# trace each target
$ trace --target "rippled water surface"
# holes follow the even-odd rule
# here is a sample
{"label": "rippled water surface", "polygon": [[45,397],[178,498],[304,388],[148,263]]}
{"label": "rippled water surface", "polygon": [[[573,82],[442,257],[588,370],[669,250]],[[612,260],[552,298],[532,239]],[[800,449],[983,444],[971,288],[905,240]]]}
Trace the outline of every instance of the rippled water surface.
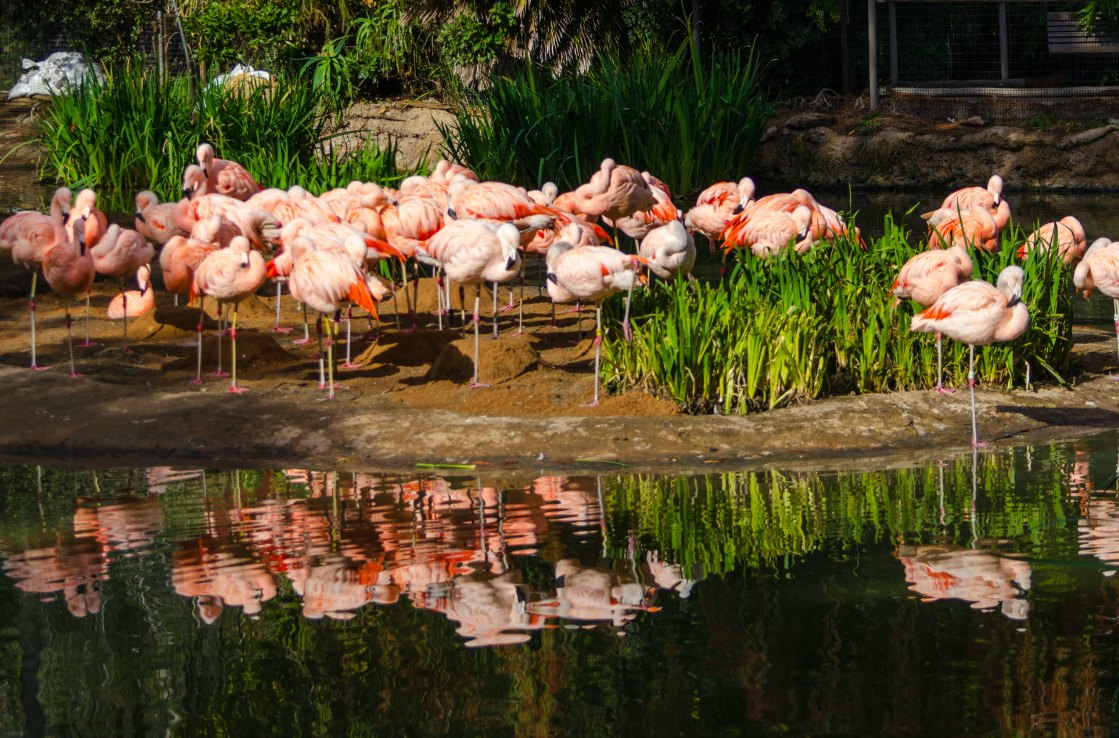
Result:
{"label": "rippled water surface", "polygon": [[360,735],[1101,735],[1115,733],[1119,688],[1119,503],[1114,492],[1119,433],[1084,440],[986,453],[927,467],[818,475],[769,472],[672,478],[612,473],[583,477],[475,477],[464,471],[397,476],[294,470],[225,471],[0,469],[0,731],[5,734]]}

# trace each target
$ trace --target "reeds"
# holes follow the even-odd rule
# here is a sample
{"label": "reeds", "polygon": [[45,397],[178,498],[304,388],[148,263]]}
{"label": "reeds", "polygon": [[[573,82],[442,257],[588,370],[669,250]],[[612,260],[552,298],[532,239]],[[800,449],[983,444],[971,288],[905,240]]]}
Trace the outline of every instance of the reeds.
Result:
{"label": "reeds", "polygon": [[716,56],[702,64],[688,43],[669,56],[642,53],[624,59],[616,55],[604,55],[586,76],[564,75],[553,79],[531,68],[511,77],[495,80],[476,108],[461,106],[454,124],[442,129],[447,150],[452,157],[471,166],[481,177],[535,186],[549,179],[565,190],[580,185],[605,157],[654,173],[684,198],[717,181],[743,177],[772,110],[762,91],[761,64],[752,52]]}
{"label": "reeds", "polygon": [[[641,387],[674,400],[685,411],[741,414],[826,395],[929,388],[936,382],[935,339],[930,334],[911,334],[908,327],[915,306],[893,306],[891,287],[901,265],[916,251],[888,215],[884,235],[864,250],[851,239],[842,239],[801,256],[790,250],[766,261],[740,252],[727,280],[719,283],[678,282],[634,300],[634,340],[629,344],[610,334],[604,346],[604,381],[617,390]],[[1031,324],[1025,335],[1013,343],[983,347],[978,353],[977,377],[983,385],[1021,386],[1027,379],[1065,382],[1071,347],[1071,272],[1054,252],[1033,252],[1023,265],[1026,272],[1023,300],[1030,308]],[[945,382],[961,386],[967,378],[967,347],[952,341],[945,341]],[[994,255],[972,253],[976,278],[995,283],[999,271],[1015,258],[1009,246]],[[1016,232],[1003,235],[1007,244],[1021,240]],[[618,308],[607,303],[608,314]]]}
{"label": "reeds", "polygon": [[324,190],[350,180],[339,179],[356,171],[383,182],[396,178],[395,152],[391,142],[386,153],[373,143],[345,158],[334,155],[320,94],[306,80],[277,78],[270,83],[243,90],[214,86],[197,90],[186,76],[164,78],[135,66],[111,71],[103,85],[87,84],[69,94],[55,97],[43,116],[39,134],[45,154],[41,175],[50,182],[98,190],[101,208],[112,211],[131,211],[134,192],[148,188],[165,200],[179,197],[184,167],[192,161],[199,141],[211,142],[220,156],[240,161],[263,185],[283,187],[298,183],[310,190],[317,184]]}

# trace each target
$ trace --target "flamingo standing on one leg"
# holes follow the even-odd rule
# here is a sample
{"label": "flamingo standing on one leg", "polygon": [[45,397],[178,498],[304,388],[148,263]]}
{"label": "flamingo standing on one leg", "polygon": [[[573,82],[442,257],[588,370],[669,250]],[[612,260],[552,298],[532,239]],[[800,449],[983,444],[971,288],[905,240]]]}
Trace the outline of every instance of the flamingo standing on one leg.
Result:
{"label": "flamingo standing on one leg", "polygon": [[108,318],[112,320],[140,317],[155,308],[155,294],[151,282],[151,266],[146,264],[139,267],[136,273],[136,278],[138,289],[121,293],[114,297],[107,309]]}
{"label": "flamingo standing on one leg", "polygon": [[46,251],[42,260],[42,268],[45,279],[53,291],[65,300],[65,321],[67,332],[67,343],[70,365],[70,378],[81,376],[76,372],[74,361],[70,307],[74,298],[89,293],[95,274],[95,266],[91,255],[84,242],[84,233],[78,231],[77,237],[55,245]]}
{"label": "flamingo standing on one leg", "polygon": [[[143,236],[136,231],[111,224],[96,246],[90,249],[98,273],[119,278],[122,295],[124,291],[124,279],[133,274],[142,266],[150,263],[155,254],[154,248]],[[127,325],[129,311],[125,303],[123,315],[124,319],[123,330],[124,345],[122,350],[126,353],[132,353],[128,346]]]}
{"label": "flamingo standing on one leg", "polygon": [[1019,266],[1007,266],[999,275],[997,287],[980,280],[967,281],[946,291],[930,307],[914,316],[911,321],[911,330],[928,332],[936,331],[969,345],[969,373],[968,378],[971,400],[973,447],[979,446],[975,405],[975,346],[1014,340],[1023,334],[1030,324],[1027,306],[1020,301],[1025,274]]}
{"label": "flamingo standing on one leg", "polygon": [[613,293],[621,291],[627,291],[626,314],[623,324],[623,330],[628,341],[629,335],[628,321],[629,295],[638,276],[637,271],[643,257],[626,254],[610,247],[600,246],[575,247],[563,240],[552,245],[547,255],[547,290],[555,302],[571,302],[576,300],[596,303],[596,326],[594,372],[595,376],[594,397],[589,406],[599,405],[599,371],[601,355],[601,300]]}
{"label": "flamingo standing on one leg", "polygon": [[1028,236],[1017,252],[1018,258],[1023,259],[1033,250],[1047,251],[1054,246],[1064,262],[1069,264],[1084,257],[1088,246],[1083,225],[1073,216],[1067,216],[1058,221],[1044,224]]}
{"label": "flamingo standing on one leg", "polygon": [[9,251],[14,262],[32,271],[32,281],[29,304],[31,331],[31,370],[44,370],[50,368],[37,365],[36,326],[36,310],[35,297],[39,270],[44,256],[52,248],[69,240],[66,227],[73,195],[67,187],[57,188],[52,198],[49,215],[32,211],[16,213],[0,224],[0,251]]}
{"label": "flamingo standing on one leg", "polygon": [[235,237],[229,248],[217,251],[206,257],[199,265],[194,276],[192,293],[212,296],[220,303],[232,303],[232,319],[230,332],[232,351],[231,393],[240,393],[248,390],[237,385],[236,364],[236,334],[237,304],[256,292],[268,277],[263,257],[251,248],[247,237]]}
{"label": "flamingo standing on one leg", "polygon": [[[932,250],[916,254],[903,265],[893,285],[893,293],[896,299],[895,307],[910,298],[924,308],[931,306],[946,291],[970,279],[973,265],[964,248],[958,245],[946,250]],[[937,376],[936,391],[941,394],[952,394],[954,390],[943,387],[942,350],[943,335],[937,331]]]}
{"label": "flamingo standing on one leg", "polygon": [[458,220],[447,225],[426,242],[425,251],[441,263],[448,278],[464,285],[471,284],[476,285],[473,319],[475,339],[473,388],[489,386],[479,383],[479,312],[481,284],[510,281],[519,273],[521,262],[519,249],[520,231],[513,223],[498,224],[484,221]]}
{"label": "flamingo standing on one leg", "polygon": [[196,159],[206,178],[205,192],[226,195],[246,202],[250,197],[263,189],[244,166],[234,161],[216,158],[213,146],[203,141],[196,149]]}
{"label": "flamingo standing on one leg", "polygon": [[696,258],[696,251],[694,239],[680,220],[674,220],[665,225],[653,229],[641,240],[639,254],[648,261],[648,268],[660,278],[667,280],[690,275]]}
{"label": "flamingo standing on one leg", "polygon": [[[1119,242],[1114,242],[1105,237],[1095,240],[1074,272],[1074,284],[1078,290],[1082,290],[1085,298],[1089,296],[1092,289],[1096,289],[1113,300],[1117,346],[1119,346]],[[1119,381],[1119,375],[1112,375],[1110,379]]]}

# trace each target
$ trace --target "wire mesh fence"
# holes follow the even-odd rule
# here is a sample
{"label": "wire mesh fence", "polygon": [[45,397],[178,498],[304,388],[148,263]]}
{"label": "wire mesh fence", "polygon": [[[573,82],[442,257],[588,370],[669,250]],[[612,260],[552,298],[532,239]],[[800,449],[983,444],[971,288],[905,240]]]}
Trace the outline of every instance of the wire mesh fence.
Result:
{"label": "wire mesh fence", "polygon": [[[14,10],[0,2],[0,92],[6,92],[23,73],[22,59],[29,59],[38,63],[53,53],[63,51],[84,51],[84,40],[78,29],[52,24],[29,25],[26,21],[17,24],[9,16]],[[130,46],[135,51],[133,59],[151,69],[170,74],[184,72],[190,69],[190,56],[181,34],[179,21],[169,2],[167,7],[157,7],[148,13],[136,24]]]}
{"label": "wire mesh fence", "polygon": [[1107,29],[1086,30],[1066,2],[1019,0],[1014,2],[897,0],[877,4],[878,68],[886,93],[885,106],[892,111],[935,118],[980,116],[989,121],[1020,121],[1040,117],[1105,120],[1119,116],[1119,40],[1112,38]]}

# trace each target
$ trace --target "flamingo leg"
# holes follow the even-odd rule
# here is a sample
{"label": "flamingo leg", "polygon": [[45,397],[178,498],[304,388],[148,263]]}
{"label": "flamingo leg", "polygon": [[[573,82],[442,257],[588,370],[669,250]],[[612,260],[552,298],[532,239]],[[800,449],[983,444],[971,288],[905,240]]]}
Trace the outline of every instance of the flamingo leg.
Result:
{"label": "flamingo leg", "polygon": [[443,331],[443,323],[442,319],[443,315],[443,298],[444,290],[443,281],[441,275],[441,271],[436,271],[436,278],[437,308],[438,326],[438,330]]}
{"label": "flamingo leg", "polygon": [[204,312],[204,296],[199,296],[199,316],[196,330],[198,338],[197,343],[197,371],[196,378],[192,380],[192,384],[198,385],[202,384],[202,355],[204,326],[203,322]]}
{"label": "flamingo leg", "polygon": [[222,370],[222,345],[221,338],[224,333],[224,320],[221,301],[218,301],[217,306],[218,323],[217,340],[217,369],[209,375],[220,378],[230,376],[230,374]]}
{"label": "flamingo leg", "polygon": [[522,261],[520,272],[520,298],[518,301],[518,329],[515,335],[520,335],[524,333],[523,320],[524,315],[523,311],[525,283],[526,279],[524,262]]}
{"label": "flamingo leg", "polygon": [[319,364],[320,389],[326,389],[325,372],[325,355],[323,351],[323,324],[329,320],[325,315],[320,313],[319,319],[316,324],[316,328],[319,350],[318,360]]}
{"label": "flamingo leg", "polygon": [[272,330],[273,333],[288,333],[292,329],[281,326],[281,300],[282,294],[281,290],[282,286],[280,279],[276,279],[275,318],[274,326]]}
{"label": "flamingo leg", "polygon": [[587,407],[596,407],[600,405],[599,392],[599,380],[601,353],[602,332],[601,327],[601,308],[600,304],[596,304],[596,323],[594,345],[595,349],[594,366],[594,393],[593,400],[585,405]]}
{"label": "flamingo leg", "polygon": [[334,350],[333,329],[330,319],[325,319],[327,335],[327,363],[329,382],[327,399],[331,400],[335,399],[334,366]]}
{"label": "flamingo leg", "polygon": [[124,311],[123,324],[123,347],[122,351],[126,354],[134,353],[128,345],[128,336],[127,331],[128,319],[127,298],[127,294],[125,290],[124,278],[122,277],[120,280],[122,298],[122,303]]}
{"label": "flamingo leg", "polygon": [[82,376],[76,372],[74,360],[72,336],[72,321],[69,308],[70,304],[68,299],[65,308],[65,322],[67,330],[67,342],[70,365],[70,370],[69,377],[74,378]]}
{"label": "flamingo leg", "polygon": [[493,338],[497,338],[499,334],[498,323],[498,283],[494,281],[493,286]]}
{"label": "flamingo leg", "polygon": [[304,336],[302,339],[296,339],[292,341],[293,344],[304,345],[310,342],[308,318],[306,305],[304,304],[302,307],[303,318]]}
{"label": "flamingo leg", "polygon": [[90,311],[90,291],[86,291],[85,302],[84,329],[85,336],[83,342],[79,346],[84,347],[88,347],[96,345],[96,342],[91,341],[89,333]]}
{"label": "flamingo leg", "polygon": [[[466,322],[465,299],[465,285],[460,284],[458,291],[460,299],[460,316],[461,320],[460,324],[464,333],[465,331]],[[476,290],[480,292],[481,287],[479,285]]]}
{"label": "flamingo leg", "polygon": [[236,342],[237,320],[237,303],[233,303],[232,310],[230,335],[231,339],[232,366],[231,381],[231,385],[228,391],[231,393],[242,393],[248,391],[248,388],[239,387],[236,380],[237,374],[237,359]]}
{"label": "flamingo leg", "polygon": [[974,345],[969,345],[969,369],[968,380],[970,392],[972,420],[973,440],[973,449],[987,444],[979,442],[977,435],[977,426],[975,396],[975,371],[974,367],[975,363],[974,349]]}
{"label": "flamingo leg", "polygon": [[[627,342],[631,341],[632,335],[629,320],[631,302],[633,287],[632,281],[626,295],[624,315],[622,323],[623,333],[624,337]],[[595,309],[600,311],[600,306]]]}
{"label": "flamingo leg", "polygon": [[36,330],[36,312],[35,297],[38,272],[33,273],[29,306],[31,329],[31,363],[30,368],[33,370],[45,370],[50,368],[45,366],[38,366],[37,361]]}
{"label": "flamingo leg", "polygon": [[[1119,351],[1119,299],[1113,299],[1113,317],[1116,330],[1117,347],[1117,351]],[[1113,375],[1108,378],[1113,381],[1119,381],[1119,375]]]}
{"label": "flamingo leg", "polygon": [[[352,304],[347,308],[346,319],[347,330],[346,347],[346,358],[344,364],[343,363],[344,368],[353,368],[355,365],[351,363],[352,325],[352,311],[353,307]],[[395,291],[394,293],[394,301],[395,299]],[[398,328],[399,326],[399,318],[398,320]]]}
{"label": "flamingo leg", "polygon": [[392,294],[394,317],[395,325],[398,332],[401,330],[400,325],[400,319],[397,289],[395,283],[392,284]]}
{"label": "flamingo leg", "polygon": [[407,266],[404,262],[400,262],[405,295],[408,312],[412,322],[412,326],[409,332],[415,332],[419,328],[417,316],[415,310],[415,306],[418,300],[418,291],[419,279],[413,280],[413,295],[409,299],[408,290],[409,283]]}
{"label": "flamingo leg", "polygon": [[938,394],[954,394],[955,390],[943,386],[942,350],[943,334],[938,331],[936,334],[937,344],[937,383],[935,387]]}
{"label": "flamingo leg", "polygon": [[471,388],[480,388],[489,387],[490,385],[479,383],[479,335],[480,313],[480,299],[481,285],[477,285],[476,289],[473,314],[475,345],[474,352],[474,376],[471,384]]}

